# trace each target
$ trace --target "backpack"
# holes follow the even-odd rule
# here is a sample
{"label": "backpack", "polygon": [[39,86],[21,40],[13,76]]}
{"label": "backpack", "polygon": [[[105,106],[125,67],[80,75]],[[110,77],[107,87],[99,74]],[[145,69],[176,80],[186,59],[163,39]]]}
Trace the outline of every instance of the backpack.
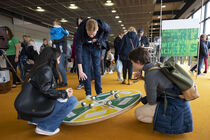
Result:
{"label": "backpack", "polygon": [[199,93],[198,93],[196,84],[195,83],[185,70],[182,68],[175,62],[173,57],[172,57],[163,63],[158,63],[158,65],[149,69],[149,71],[152,70],[156,69],[160,69],[163,74],[182,91],[182,95],[176,95],[171,93],[160,91],[163,93],[167,95],[181,98],[186,100],[189,101],[193,100],[199,97]]}

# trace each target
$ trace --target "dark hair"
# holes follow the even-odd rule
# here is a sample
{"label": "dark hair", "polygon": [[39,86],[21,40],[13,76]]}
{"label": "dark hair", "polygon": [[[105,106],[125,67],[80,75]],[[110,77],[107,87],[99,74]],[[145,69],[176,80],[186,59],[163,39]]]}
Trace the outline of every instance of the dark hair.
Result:
{"label": "dark hair", "polygon": [[46,37],[45,39],[44,37],[43,42],[46,40],[47,41]]}
{"label": "dark hair", "polygon": [[8,39],[11,40],[14,35],[13,34],[10,28],[6,26],[7,27],[5,27],[8,32]]}
{"label": "dark hair", "polygon": [[60,55],[61,54],[60,50],[54,48],[48,47],[46,47],[40,54],[37,58],[36,57],[35,63],[30,72],[26,77],[26,78],[23,85],[25,85],[28,81],[31,76],[40,68],[44,66],[49,65],[52,69],[54,75],[57,80],[59,78],[57,66],[57,59]]}
{"label": "dark hair", "polygon": [[79,26],[78,20],[80,19],[83,20],[83,17],[78,17],[76,20],[76,25]]}
{"label": "dark hair", "polygon": [[141,47],[137,47],[136,49],[132,50],[129,54],[129,59],[135,62],[135,63],[139,63],[140,62],[142,64],[146,64],[151,62],[151,57],[147,49],[145,49]]}

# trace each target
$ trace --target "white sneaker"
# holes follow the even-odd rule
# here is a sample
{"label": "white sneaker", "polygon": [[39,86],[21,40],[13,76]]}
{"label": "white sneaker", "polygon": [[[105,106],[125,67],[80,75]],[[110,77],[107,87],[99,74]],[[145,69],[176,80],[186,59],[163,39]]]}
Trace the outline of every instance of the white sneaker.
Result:
{"label": "white sneaker", "polygon": [[28,124],[31,125],[35,125],[36,126],[38,124],[33,122],[29,121],[28,120]]}
{"label": "white sneaker", "polygon": [[91,95],[87,95],[86,98],[87,99],[91,99]]}
{"label": "white sneaker", "polygon": [[122,78],[118,78],[118,81],[122,81],[125,80],[121,77]]}
{"label": "white sneaker", "polygon": [[52,132],[43,130],[37,127],[36,127],[35,131],[37,134],[49,136],[57,134],[60,130],[58,127],[54,132]]}
{"label": "white sneaker", "polygon": [[196,76],[205,76],[205,75],[201,73]]}
{"label": "white sneaker", "polygon": [[189,72],[192,76],[193,74],[194,76],[193,71],[190,70]]}
{"label": "white sneaker", "polygon": [[113,74],[113,73],[112,69],[109,73],[109,74]]}

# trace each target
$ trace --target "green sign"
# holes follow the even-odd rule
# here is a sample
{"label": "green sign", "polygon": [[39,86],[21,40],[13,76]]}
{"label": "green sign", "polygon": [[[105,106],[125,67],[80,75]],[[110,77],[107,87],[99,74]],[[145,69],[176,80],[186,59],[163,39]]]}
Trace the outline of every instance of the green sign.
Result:
{"label": "green sign", "polygon": [[197,56],[198,38],[198,33],[199,29],[197,28],[190,28],[188,29],[172,29],[162,30],[162,34],[161,51],[161,56]]}

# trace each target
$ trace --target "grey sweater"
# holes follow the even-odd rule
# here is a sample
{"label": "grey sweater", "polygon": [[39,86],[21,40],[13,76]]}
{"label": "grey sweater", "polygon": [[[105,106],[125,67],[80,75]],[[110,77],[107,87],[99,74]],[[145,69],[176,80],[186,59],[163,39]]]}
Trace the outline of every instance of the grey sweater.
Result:
{"label": "grey sweater", "polygon": [[143,68],[143,71],[145,71],[145,89],[147,97],[147,100],[150,105],[152,105],[156,103],[157,103],[157,98],[159,93],[157,92],[157,88],[161,89],[162,90],[166,89],[167,88],[171,88],[173,87],[173,83],[158,69],[153,70],[149,71],[148,71],[150,68],[155,66],[155,63],[147,63],[149,64],[145,64]]}

